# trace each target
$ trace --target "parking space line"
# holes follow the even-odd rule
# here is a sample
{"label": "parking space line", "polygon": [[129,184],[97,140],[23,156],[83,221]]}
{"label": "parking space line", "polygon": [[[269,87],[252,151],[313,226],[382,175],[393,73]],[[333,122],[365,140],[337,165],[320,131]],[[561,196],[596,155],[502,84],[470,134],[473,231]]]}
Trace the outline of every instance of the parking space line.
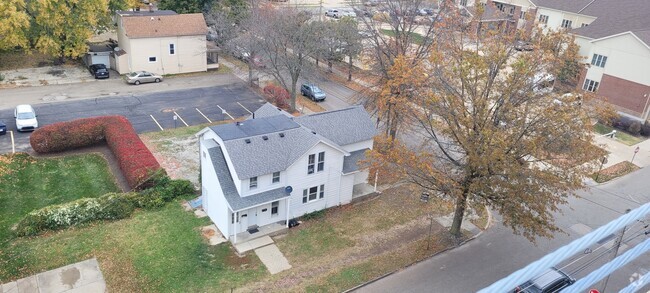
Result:
{"label": "parking space line", "polygon": [[175,111],[172,112],[180,119],[183,124],[185,124],[186,127],[189,126],[183,119],[183,118]]}
{"label": "parking space line", "polygon": [[151,115],[150,116],[156,124],[160,129],[161,131],[164,130],[163,128],[154,117],[155,116]]}
{"label": "parking space line", "polygon": [[15,146],[14,135],[12,130],[10,130],[9,133],[10,133],[12,148],[12,154],[15,154]]}
{"label": "parking space line", "polygon": [[239,105],[250,114],[252,115],[253,113],[241,104],[242,103],[237,102],[238,106]]}
{"label": "parking space line", "polygon": [[235,119],[224,109],[218,105],[217,106],[220,110],[221,108],[222,113],[227,115],[228,116],[233,120]]}
{"label": "parking space line", "polygon": [[209,123],[212,123],[212,121],[197,108],[195,108],[198,113],[202,115]]}

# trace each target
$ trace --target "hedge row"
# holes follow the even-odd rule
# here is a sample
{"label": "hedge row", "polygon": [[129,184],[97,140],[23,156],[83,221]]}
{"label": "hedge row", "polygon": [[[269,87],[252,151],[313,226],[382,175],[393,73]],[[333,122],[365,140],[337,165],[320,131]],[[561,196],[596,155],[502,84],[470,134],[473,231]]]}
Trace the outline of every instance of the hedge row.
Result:
{"label": "hedge row", "polygon": [[157,186],[140,192],[120,193],[109,193],[97,198],[85,198],[63,204],[49,206],[29,213],[17,224],[15,232],[18,236],[28,236],[35,235],[47,230],[56,230],[89,222],[97,220],[113,220],[126,218],[132,215],[135,208],[141,208],[148,209],[160,207],[177,197],[189,195],[195,192],[191,183],[186,180],[171,180],[166,176],[157,178]]}
{"label": "hedge row", "polygon": [[137,135],[130,122],[124,116],[102,116],[90,118],[84,118],[66,122],[57,123],[45,126],[33,132],[30,138],[30,144],[37,153],[48,153],[57,152],[94,145],[106,141],[109,147],[117,159],[120,167],[131,188],[138,189],[150,186],[150,175],[160,170],[164,172],[155,158]]}

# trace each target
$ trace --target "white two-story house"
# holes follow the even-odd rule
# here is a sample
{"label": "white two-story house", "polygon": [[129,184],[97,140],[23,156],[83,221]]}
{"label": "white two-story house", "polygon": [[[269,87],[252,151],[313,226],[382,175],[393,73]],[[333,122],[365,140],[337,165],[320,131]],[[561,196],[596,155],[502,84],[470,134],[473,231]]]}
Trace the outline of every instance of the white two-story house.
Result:
{"label": "white two-story house", "polygon": [[208,127],[198,133],[200,149],[202,197],[203,209],[225,237],[236,244],[238,233],[275,223],[288,224],[289,220],[308,213],[348,203],[352,200],[354,185],[366,183],[368,172],[359,168],[358,162],[365,158],[365,152],[373,147],[373,140],[376,130],[371,118],[361,106],[297,117],[292,116],[270,104],[265,104],[245,121]]}

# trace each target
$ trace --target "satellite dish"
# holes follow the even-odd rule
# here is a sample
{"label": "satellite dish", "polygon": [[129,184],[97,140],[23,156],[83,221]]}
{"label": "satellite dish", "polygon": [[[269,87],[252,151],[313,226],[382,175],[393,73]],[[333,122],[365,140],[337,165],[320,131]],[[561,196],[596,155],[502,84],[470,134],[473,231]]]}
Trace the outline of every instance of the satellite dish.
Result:
{"label": "satellite dish", "polygon": [[288,194],[290,194],[293,190],[292,186],[288,186],[286,187],[285,188],[285,192]]}

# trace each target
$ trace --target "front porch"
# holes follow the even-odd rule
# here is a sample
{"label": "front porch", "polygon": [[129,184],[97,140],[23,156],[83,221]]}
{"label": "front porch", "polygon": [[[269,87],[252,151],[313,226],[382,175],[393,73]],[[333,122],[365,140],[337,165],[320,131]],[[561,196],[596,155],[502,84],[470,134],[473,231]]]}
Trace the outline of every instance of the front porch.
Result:
{"label": "front porch", "polygon": [[272,236],[276,235],[287,229],[285,221],[281,221],[262,226],[257,228],[258,232],[250,233],[249,231],[245,231],[237,234],[233,237],[232,242],[234,245],[250,241],[254,239],[260,238],[267,235]]}

